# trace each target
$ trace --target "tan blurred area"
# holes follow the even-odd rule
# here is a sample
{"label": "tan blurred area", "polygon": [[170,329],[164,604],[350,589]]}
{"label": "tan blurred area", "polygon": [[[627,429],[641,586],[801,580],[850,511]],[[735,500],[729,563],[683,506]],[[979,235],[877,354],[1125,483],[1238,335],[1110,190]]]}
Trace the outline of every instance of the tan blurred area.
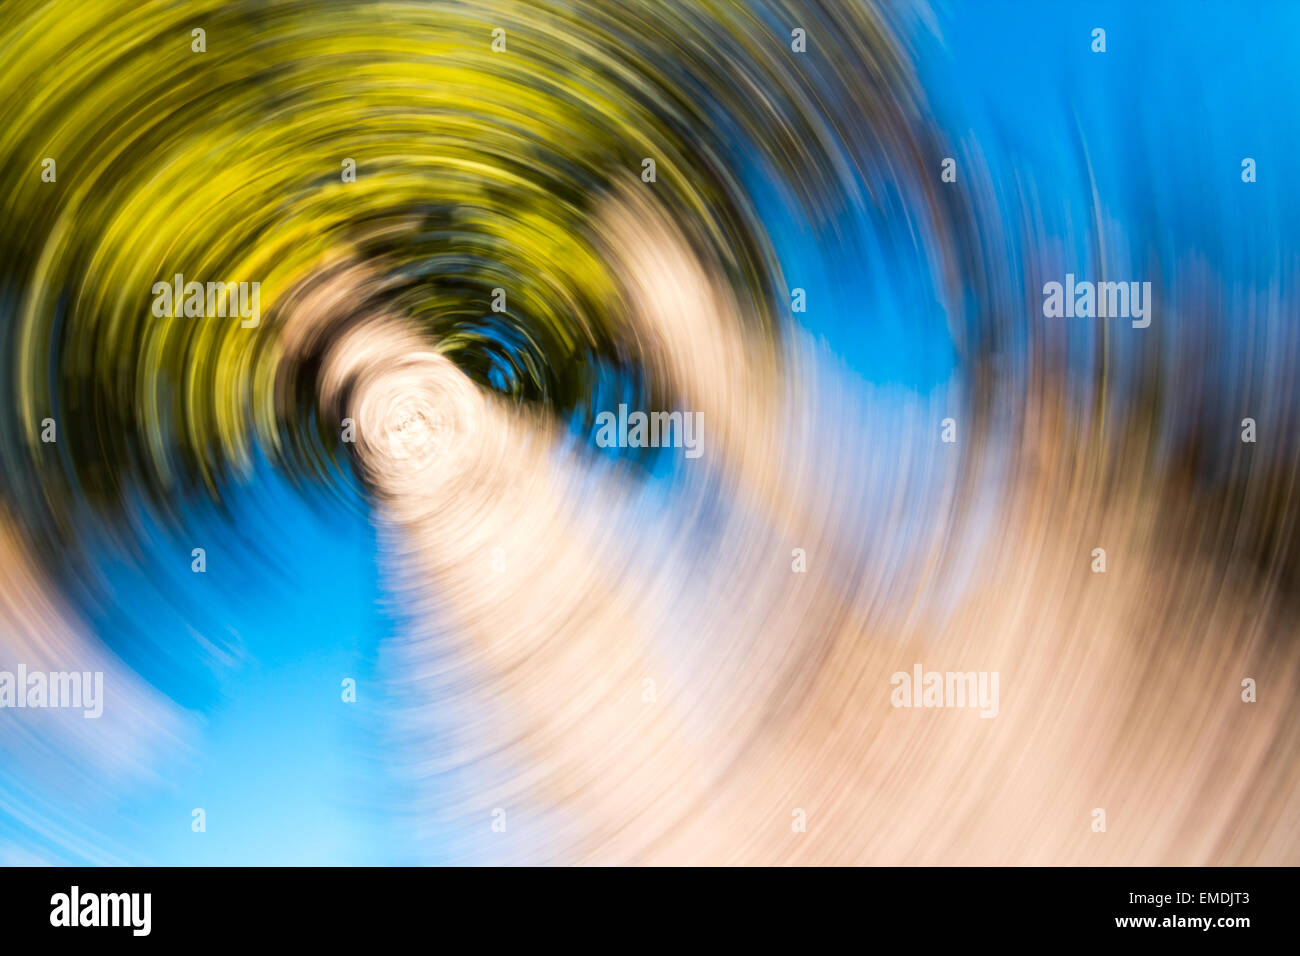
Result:
{"label": "tan blurred area", "polygon": [[51,862],[32,855],[31,845],[50,844],[94,865],[119,865],[138,861],[135,849],[116,844],[88,827],[76,814],[53,816],[33,781],[67,794],[72,807],[91,806],[117,792],[125,783],[157,782],[167,763],[191,745],[181,711],[124,665],[97,637],[68,604],[19,537],[13,523],[0,512],[0,671],[15,673],[20,664],[28,672],[103,673],[101,714],[87,720],[84,707],[34,710],[0,710],[0,809],[33,838],[25,847],[7,847],[0,840],[0,865],[33,865]]}
{"label": "tan blurred area", "polygon": [[[1117,468],[1047,380],[1031,382],[1021,430],[1006,447],[940,444],[939,422],[959,407],[956,392],[909,396],[856,381],[825,349],[796,335],[761,343],[743,335],[737,305],[672,224],[627,194],[609,204],[602,226],[638,324],[627,332],[629,349],[706,421],[705,454],[667,499],[655,496],[620,462],[597,459],[548,420],[490,397],[394,316],[372,316],[333,343],[322,369],[324,407],[357,421],[357,460],[378,501],[386,575],[408,630],[388,652],[392,680],[416,702],[398,720],[411,745],[406,769],[422,795],[410,814],[451,839],[454,858],[481,863],[1182,865],[1300,863],[1300,741],[1295,633],[1266,574],[1181,547],[1180,524],[1198,516],[1154,475]],[[920,664],[929,670],[998,672],[999,713],[891,707],[891,675]],[[349,303],[364,274],[345,269],[297,303],[285,326],[289,350]],[[1107,571],[1093,573],[1093,548],[1105,548]],[[1257,702],[1242,701],[1244,678],[1257,682]],[[792,571],[794,548],[806,553],[806,572]],[[494,810],[504,810],[505,832],[493,831]]]}

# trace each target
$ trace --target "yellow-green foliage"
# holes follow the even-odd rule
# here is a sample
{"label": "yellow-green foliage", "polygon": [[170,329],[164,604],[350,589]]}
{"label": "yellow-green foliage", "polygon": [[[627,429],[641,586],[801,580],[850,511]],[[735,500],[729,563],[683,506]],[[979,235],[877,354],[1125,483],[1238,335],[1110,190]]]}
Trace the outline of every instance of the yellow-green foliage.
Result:
{"label": "yellow-green foliage", "polygon": [[[276,302],[328,263],[362,256],[393,278],[393,305],[426,323],[467,366],[491,337],[491,289],[507,287],[521,374],[507,390],[562,407],[580,400],[594,355],[612,354],[625,308],[593,232],[591,209],[613,182],[639,183],[642,157],[655,157],[659,176],[651,190],[696,241],[712,248],[746,298],[757,327],[767,326],[775,270],[742,181],[745,163],[819,166],[808,158],[835,130],[802,124],[800,67],[792,70],[781,2],[760,16],[747,5],[709,2],[415,2],[407,3],[10,0],[0,8],[0,161],[8,178],[0,301],[18,426],[32,445],[45,414],[62,413],[71,459],[134,467],[151,485],[196,484],[218,493],[224,469],[246,469],[258,444],[275,455],[289,426],[272,400],[277,363]],[[200,281],[260,281],[263,323],[253,331],[226,319],[159,319],[150,314],[151,286],[178,273]],[[111,474],[90,482],[111,496],[119,487]],[[57,182],[42,182],[41,161],[57,162]],[[341,179],[345,157],[356,162],[356,182]],[[492,49],[497,29],[505,30],[506,52]],[[192,49],[195,29],[204,30],[205,51]],[[792,194],[814,188],[793,176]]]}

